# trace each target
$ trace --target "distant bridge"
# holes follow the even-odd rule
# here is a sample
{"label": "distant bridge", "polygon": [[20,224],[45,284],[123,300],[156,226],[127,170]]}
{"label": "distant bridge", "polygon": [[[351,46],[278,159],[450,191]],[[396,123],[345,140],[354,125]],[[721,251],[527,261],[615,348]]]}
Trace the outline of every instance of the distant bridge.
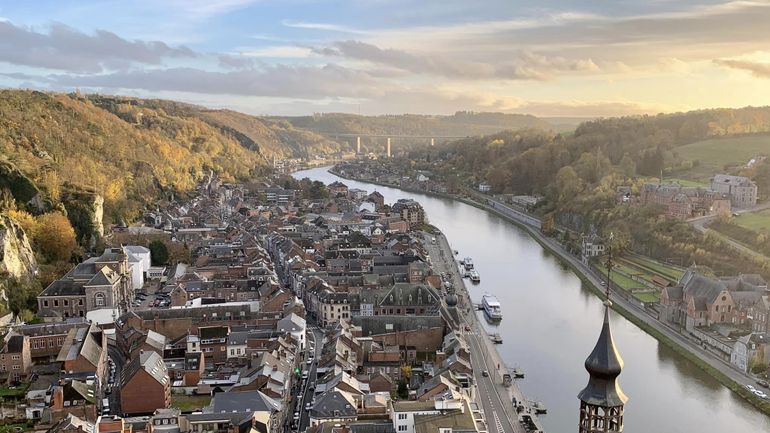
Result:
{"label": "distant bridge", "polygon": [[356,137],[356,152],[361,155],[361,138],[368,138],[371,142],[375,139],[382,138],[386,138],[385,152],[386,156],[391,157],[391,139],[408,140],[430,140],[430,145],[434,146],[436,140],[451,140],[469,138],[471,136],[433,135],[407,135],[385,134],[366,134],[348,133],[326,132],[317,132],[318,134],[336,138],[334,139]]}

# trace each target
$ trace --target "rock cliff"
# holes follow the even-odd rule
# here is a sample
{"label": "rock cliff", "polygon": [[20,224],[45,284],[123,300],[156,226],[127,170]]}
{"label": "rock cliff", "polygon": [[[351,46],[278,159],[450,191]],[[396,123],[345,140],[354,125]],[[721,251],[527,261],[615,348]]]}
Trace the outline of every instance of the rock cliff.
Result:
{"label": "rock cliff", "polygon": [[38,266],[27,236],[21,226],[12,219],[6,216],[0,216],[0,280],[10,277],[20,279],[34,276]]}

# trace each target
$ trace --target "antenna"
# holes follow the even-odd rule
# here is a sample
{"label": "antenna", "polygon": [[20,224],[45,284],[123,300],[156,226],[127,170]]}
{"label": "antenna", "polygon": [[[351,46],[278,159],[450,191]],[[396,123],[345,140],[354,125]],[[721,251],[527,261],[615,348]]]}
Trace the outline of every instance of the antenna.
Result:
{"label": "antenna", "polygon": [[605,290],[606,298],[605,302],[607,306],[611,306],[610,295],[611,274],[612,264],[612,241],[614,237],[614,233],[610,232],[608,243],[607,273],[607,278]]}

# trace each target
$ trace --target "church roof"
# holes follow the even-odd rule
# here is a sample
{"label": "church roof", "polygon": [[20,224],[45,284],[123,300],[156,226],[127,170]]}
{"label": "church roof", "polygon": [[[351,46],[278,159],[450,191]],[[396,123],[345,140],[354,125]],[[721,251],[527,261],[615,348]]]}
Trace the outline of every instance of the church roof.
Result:
{"label": "church roof", "polygon": [[578,398],[588,404],[603,407],[614,407],[624,405],[627,399],[616,380],[623,367],[623,361],[615,346],[610,327],[609,318],[609,304],[605,308],[604,321],[599,338],[593,350],[585,361],[585,367],[590,376],[587,386],[579,393]]}

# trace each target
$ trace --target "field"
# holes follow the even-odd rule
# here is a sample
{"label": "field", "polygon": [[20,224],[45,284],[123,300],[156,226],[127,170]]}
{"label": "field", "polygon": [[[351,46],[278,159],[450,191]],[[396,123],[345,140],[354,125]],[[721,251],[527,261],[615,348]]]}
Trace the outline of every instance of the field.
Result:
{"label": "field", "polygon": [[742,214],[734,218],[734,223],[738,226],[757,232],[770,230],[770,210],[764,210],[762,211]]}
{"label": "field", "polygon": [[759,155],[770,155],[770,135],[750,135],[749,136],[718,138],[701,141],[678,147],[674,150],[684,159],[691,161],[698,161],[700,165],[680,174],[680,175],[689,179],[699,179],[704,180],[719,172],[724,171],[724,166],[744,165],[752,158]]}
{"label": "field", "polygon": [[670,178],[664,178],[665,182],[674,182],[678,183],[684,187],[709,187],[710,185],[705,181],[701,181],[688,179]]}

